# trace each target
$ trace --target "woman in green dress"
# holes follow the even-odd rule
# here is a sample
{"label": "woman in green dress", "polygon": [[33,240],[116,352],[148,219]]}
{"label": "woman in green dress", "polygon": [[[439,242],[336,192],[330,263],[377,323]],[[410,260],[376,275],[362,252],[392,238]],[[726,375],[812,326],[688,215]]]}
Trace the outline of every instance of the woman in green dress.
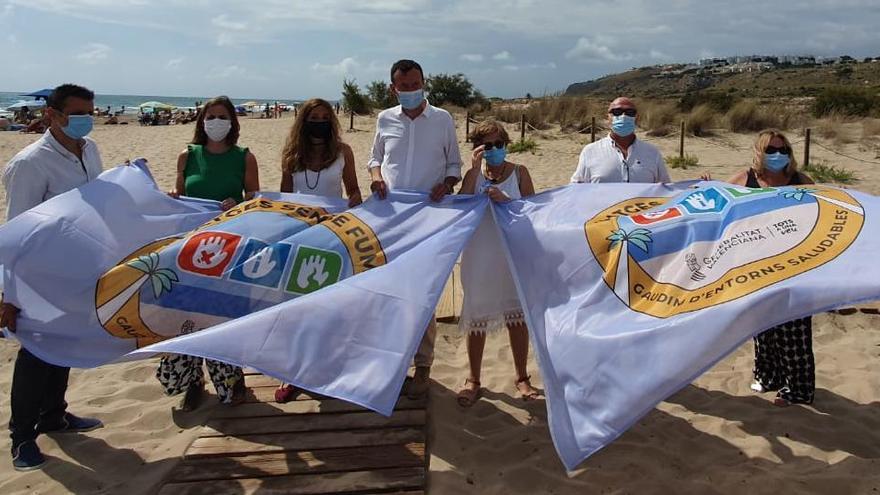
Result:
{"label": "woman in green dress", "polygon": [[[199,113],[192,143],[178,156],[176,186],[169,194],[176,197],[180,195],[219,201],[224,212],[242,201],[250,199],[259,189],[258,165],[255,156],[245,147],[237,146],[240,127],[233,104],[226,96],[220,96],[205,103]],[[184,355],[166,355],[160,362],[157,377],[168,395],[185,393],[179,409],[187,411],[195,409],[200,402],[204,389],[203,383],[202,358]],[[244,398],[246,391],[243,372],[240,367],[205,359],[206,368],[221,403],[230,404],[239,402]]]}

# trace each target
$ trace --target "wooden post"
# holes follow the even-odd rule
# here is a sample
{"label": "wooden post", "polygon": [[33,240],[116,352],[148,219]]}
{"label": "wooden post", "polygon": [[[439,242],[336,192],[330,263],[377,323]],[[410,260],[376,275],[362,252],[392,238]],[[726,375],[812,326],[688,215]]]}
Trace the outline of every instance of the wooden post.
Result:
{"label": "wooden post", "polygon": [[811,132],[811,128],[806,128],[805,133],[805,138],[804,159],[803,168],[809,167],[810,154]]}
{"label": "wooden post", "polygon": [[596,136],[596,117],[594,116],[592,117],[591,118],[591,142],[595,142]]}
{"label": "wooden post", "polygon": [[352,110],[350,113],[350,130],[354,130],[354,113]]}
{"label": "wooden post", "polygon": [[679,153],[680,158],[684,159],[684,148],[685,126],[685,121],[683,120],[681,121],[680,130],[680,155]]}
{"label": "wooden post", "polygon": [[470,130],[470,115],[469,111],[467,112],[466,113],[466,123],[465,138],[465,142],[469,142]]}
{"label": "wooden post", "polygon": [[526,118],[524,113],[522,114],[521,115],[521,141],[522,143],[525,139],[525,134]]}

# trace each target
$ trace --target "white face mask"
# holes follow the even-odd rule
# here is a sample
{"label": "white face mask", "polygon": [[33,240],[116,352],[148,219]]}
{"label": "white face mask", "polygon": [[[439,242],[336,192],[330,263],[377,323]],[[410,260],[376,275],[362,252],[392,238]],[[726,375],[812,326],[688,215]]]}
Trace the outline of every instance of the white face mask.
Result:
{"label": "white face mask", "polygon": [[207,135],[210,140],[216,142],[220,142],[225,139],[231,129],[231,121],[222,119],[216,118],[214,119],[204,121],[204,128]]}

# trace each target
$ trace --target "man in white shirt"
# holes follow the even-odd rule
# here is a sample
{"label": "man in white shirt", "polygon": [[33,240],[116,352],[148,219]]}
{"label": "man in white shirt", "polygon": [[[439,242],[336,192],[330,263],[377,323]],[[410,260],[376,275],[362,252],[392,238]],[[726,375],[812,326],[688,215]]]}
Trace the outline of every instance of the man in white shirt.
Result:
{"label": "man in white shirt", "polygon": [[[96,143],[86,136],[93,127],[94,93],[80,86],[66,84],[55,88],[46,104],[51,127],[41,138],[18,153],[4,168],[2,178],[7,194],[7,221],[46,200],[80,186],[97,177],[102,172],[102,162]],[[14,369],[11,396],[11,418],[9,426],[11,432],[13,465],[16,470],[23,471],[38,469],[46,462],[35,441],[39,433],[90,431],[103,425],[98,419],[78,417],[66,411],[65,396],[70,369],[44,362],[22,347],[19,351]],[[9,303],[3,301],[0,305],[0,325],[15,333],[17,317],[21,310]]]}
{"label": "man in white shirt", "polygon": [[[461,160],[454,123],[450,114],[444,110],[430,105],[424,95],[424,74],[420,65],[412,60],[400,60],[391,67],[391,89],[398,99],[401,105],[381,111],[377,119],[377,128],[371,155],[368,165],[371,177],[371,190],[381,198],[385,198],[388,189],[410,190],[429,193],[432,201],[439,201],[447,194],[452,194],[454,185],[461,179]],[[407,388],[407,395],[413,398],[422,396],[428,391],[430,370],[433,360],[436,329],[433,316],[414,359],[415,373]]]}
{"label": "man in white shirt", "polygon": [[632,182],[637,183],[660,183],[671,182],[661,153],[655,146],[635,138],[635,126],[638,113],[635,105],[629,98],[620,97],[611,102],[608,111],[608,120],[611,130],[608,136],[586,146],[582,150],[576,170],[571,178],[572,183]]}

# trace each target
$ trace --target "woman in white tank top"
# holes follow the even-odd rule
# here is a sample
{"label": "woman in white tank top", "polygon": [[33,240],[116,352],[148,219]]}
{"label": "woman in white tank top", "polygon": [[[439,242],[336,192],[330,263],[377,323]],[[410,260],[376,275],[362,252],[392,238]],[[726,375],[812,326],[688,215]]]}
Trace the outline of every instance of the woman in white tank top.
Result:
{"label": "woman in white tank top", "polygon": [[341,140],[338,120],[330,104],[323,99],[311,99],[302,104],[298,115],[292,127],[282,154],[282,165],[281,192],[291,192],[332,197],[343,197],[343,185],[351,207],[358,205],[362,200],[357,180],[353,153],[350,147]]}
{"label": "woman in white tank top", "polygon": [[[470,373],[458,395],[458,402],[463,407],[472,406],[481,394],[480,376],[483,352],[487,334],[507,327],[516,373],[515,385],[523,400],[533,400],[539,397],[539,391],[532,386],[527,369],[529,338],[524,316],[506,258],[503,251],[494,217],[488,211],[461,255],[461,272],[464,297],[459,329],[466,334]],[[534,194],[534,187],[526,167],[508,162],[505,158],[509,136],[498,122],[488,121],[480,124],[472,134],[471,139],[475,146],[472,157],[472,168],[466,173],[460,194],[486,194],[495,202],[505,202]],[[482,167],[484,157],[487,165]]]}
{"label": "woman in white tank top", "polygon": [[[291,129],[282,154],[282,174],[280,191],[343,198],[342,190],[344,185],[349,207],[353,207],[363,203],[357,180],[353,153],[350,146],[342,142],[337,118],[330,104],[322,99],[311,99],[303,103]],[[275,392],[275,401],[283,403],[294,399],[299,392],[290,384],[282,384]]]}

